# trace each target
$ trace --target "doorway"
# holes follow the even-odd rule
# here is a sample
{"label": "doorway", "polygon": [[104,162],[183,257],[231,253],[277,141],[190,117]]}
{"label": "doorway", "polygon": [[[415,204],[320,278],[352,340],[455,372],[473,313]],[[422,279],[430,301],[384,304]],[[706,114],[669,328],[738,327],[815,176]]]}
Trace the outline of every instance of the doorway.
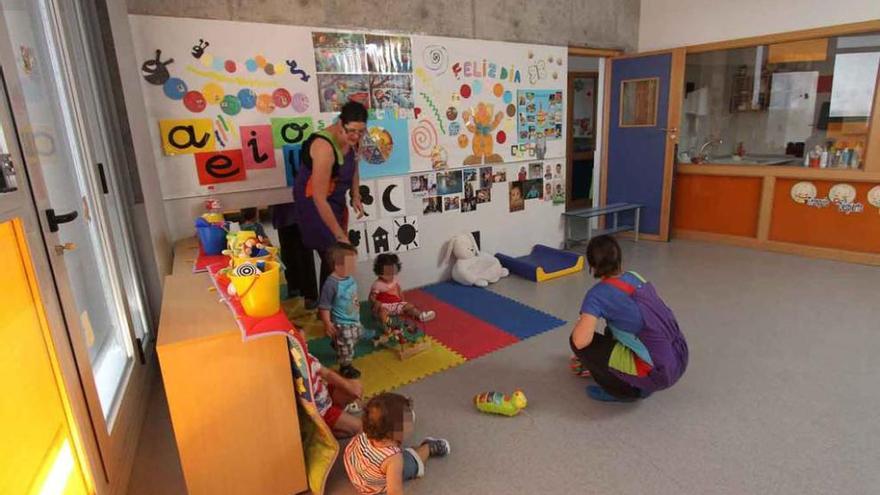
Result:
{"label": "doorway", "polygon": [[602,90],[599,80],[599,71],[602,60],[598,57],[586,57],[570,56],[568,63],[568,102],[567,106],[569,127],[568,131],[567,160],[567,180],[566,209],[570,210],[590,207],[594,205],[594,176],[596,171],[597,145],[599,94]]}

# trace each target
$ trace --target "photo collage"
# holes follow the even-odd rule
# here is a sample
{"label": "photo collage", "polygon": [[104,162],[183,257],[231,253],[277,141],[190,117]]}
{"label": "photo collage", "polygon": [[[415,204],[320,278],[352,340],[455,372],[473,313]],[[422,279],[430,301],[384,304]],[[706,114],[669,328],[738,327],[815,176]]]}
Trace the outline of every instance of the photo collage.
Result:
{"label": "photo collage", "polygon": [[515,180],[509,181],[509,212],[523,211],[528,200],[552,201],[554,205],[565,203],[564,168],[562,162],[551,162],[536,162],[516,165]]}
{"label": "photo collage", "polygon": [[426,215],[438,213],[453,212],[469,213],[477,210],[478,205],[492,202],[492,184],[507,182],[507,171],[505,166],[486,166],[478,168],[468,168],[418,174],[409,176],[411,196],[422,199],[422,213]]}

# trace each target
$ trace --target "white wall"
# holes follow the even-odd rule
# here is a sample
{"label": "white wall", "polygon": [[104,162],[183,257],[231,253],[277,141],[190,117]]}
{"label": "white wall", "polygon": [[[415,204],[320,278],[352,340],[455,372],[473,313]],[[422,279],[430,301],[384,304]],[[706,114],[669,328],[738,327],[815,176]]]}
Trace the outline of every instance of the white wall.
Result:
{"label": "white wall", "polygon": [[639,51],[645,51],[791,31],[849,23],[880,19],[880,1],[872,0],[758,0],[642,0],[641,5],[639,35]]}

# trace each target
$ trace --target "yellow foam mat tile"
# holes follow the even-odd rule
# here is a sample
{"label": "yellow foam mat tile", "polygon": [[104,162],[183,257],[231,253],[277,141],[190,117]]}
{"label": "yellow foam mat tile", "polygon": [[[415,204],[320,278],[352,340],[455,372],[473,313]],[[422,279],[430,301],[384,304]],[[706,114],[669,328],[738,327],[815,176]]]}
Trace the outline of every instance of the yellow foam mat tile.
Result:
{"label": "yellow foam mat tile", "polygon": [[305,336],[306,340],[323,337],[325,334],[323,324],[319,319],[315,310],[310,311],[305,308],[303,298],[298,297],[282,301],[282,305],[288,318],[296,327],[302,331]]}
{"label": "yellow foam mat tile", "polygon": [[466,361],[464,357],[447,348],[434,339],[426,337],[431,344],[430,348],[404,360],[399,359],[396,352],[385,349],[378,351],[354,360],[353,365],[361,371],[361,380],[364,384],[364,397],[370,397],[382,392],[389,391],[447,369],[460,365]]}

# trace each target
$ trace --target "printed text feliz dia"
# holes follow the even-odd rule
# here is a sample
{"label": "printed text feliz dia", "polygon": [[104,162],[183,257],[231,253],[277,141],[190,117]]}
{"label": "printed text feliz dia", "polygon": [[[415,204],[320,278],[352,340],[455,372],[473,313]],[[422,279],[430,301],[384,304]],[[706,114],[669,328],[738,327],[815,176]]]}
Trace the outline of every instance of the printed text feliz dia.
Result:
{"label": "printed text feliz dia", "polygon": [[485,58],[480,61],[467,61],[454,63],[451,68],[453,73],[458,80],[463,76],[467,78],[488,78],[517,83],[521,82],[521,77],[520,72],[516,67],[512,65],[508,68],[486,60]]}

